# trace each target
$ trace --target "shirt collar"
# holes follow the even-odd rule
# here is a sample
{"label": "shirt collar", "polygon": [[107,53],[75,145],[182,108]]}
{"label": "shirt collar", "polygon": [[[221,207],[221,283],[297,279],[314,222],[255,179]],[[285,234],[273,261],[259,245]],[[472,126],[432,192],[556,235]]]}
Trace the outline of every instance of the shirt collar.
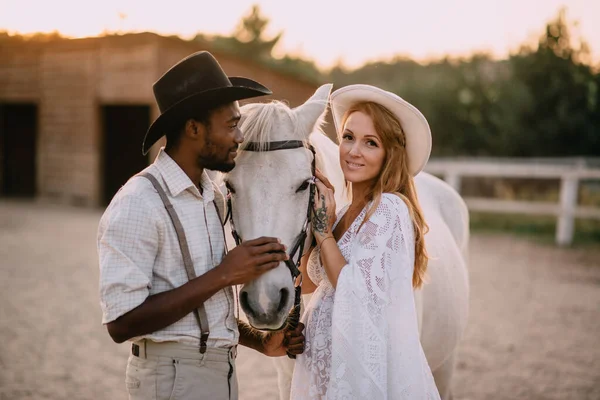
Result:
{"label": "shirt collar", "polygon": [[203,171],[200,184],[202,188],[202,194],[188,176],[174,160],[161,148],[155,160],[154,164],[160,172],[172,196],[177,197],[184,191],[188,190],[197,197],[202,199],[204,203],[208,203],[214,199],[214,188],[206,170]]}

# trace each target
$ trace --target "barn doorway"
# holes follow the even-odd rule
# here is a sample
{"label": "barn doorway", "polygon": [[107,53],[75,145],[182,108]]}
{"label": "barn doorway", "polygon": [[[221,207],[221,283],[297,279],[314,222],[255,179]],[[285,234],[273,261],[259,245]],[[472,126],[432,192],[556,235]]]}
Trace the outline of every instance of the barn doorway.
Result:
{"label": "barn doorway", "polygon": [[146,105],[129,105],[125,106],[109,105],[102,107],[101,114],[104,140],[103,153],[103,168],[102,172],[103,186],[103,205],[107,205],[122,185],[126,183],[128,179],[148,166],[148,158],[142,155],[142,142],[150,123],[151,109]]}
{"label": "barn doorway", "polygon": [[36,167],[38,118],[37,106],[33,104],[0,104],[0,168],[1,178],[0,195],[8,197],[21,197],[30,198],[36,196],[36,181],[37,171]]}

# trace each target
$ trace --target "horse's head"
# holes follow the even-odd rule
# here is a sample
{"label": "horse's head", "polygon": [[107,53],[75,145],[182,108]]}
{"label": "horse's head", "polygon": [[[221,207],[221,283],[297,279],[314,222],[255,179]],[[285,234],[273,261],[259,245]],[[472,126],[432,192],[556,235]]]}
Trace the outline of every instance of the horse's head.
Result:
{"label": "horse's head", "polygon": [[[299,107],[292,109],[280,102],[250,104],[243,106],[240,127],[244,133],[244,142],[236,159],[236,167],[224,177],[231,196],[232,222],[240,238],[245,241],[264,236],[278,237],[287,247],[289,254],[306,226],[310,194],[310,181],[313,176],[312,170],[314,155],[311,150],[297,141],[303,142],[308,146],[308,136],[322,120],[327,108],[327,104],[332,85],[328,84],[320,87],[311,98]],[[240,303],[252,326],[261,329],[277,329],[282,326],[294,302],[294,283],[290,266],[282,262],[279,266],[244,286],[240,293]],[[300,256],[297,251],[292,258],[294,265]]]}

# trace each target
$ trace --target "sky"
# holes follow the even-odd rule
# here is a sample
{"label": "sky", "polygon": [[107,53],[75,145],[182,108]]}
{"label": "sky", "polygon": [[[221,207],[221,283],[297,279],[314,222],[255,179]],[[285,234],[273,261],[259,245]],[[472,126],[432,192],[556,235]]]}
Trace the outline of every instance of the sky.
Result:
{"label": "sky", "polygon": [[487,52],[496,57],[504,57],[524,43],[536,39],[543,31],[546,22],[554,18],[563,4],[567,9],[567,20],[578,21],[577,32],[589,43],[595,63],[600,61],[600,0],[353,0],[302,0],[295,2],[283,0],[173,0],[163,1],[141,0],[0,0],[0,29],[15,33],[50,32],[55,30],[72,37],[94,36],[104,32],[129,32],[150,31],[189,38],[200,32],[207,34],[231,34],[242,17],[249,12],[253,4],[259,4],[263,15],[271,20],[267,32],[273,35],[283,30],[283,37],[276,49],[277,55],[290,54],[313,60],[319,67],[326,69],[339,62],[351,68],[357,67],[368,61],[391,58],[399,55],[422,61],[449,55],[457,57],[467,56],[473,52]]}

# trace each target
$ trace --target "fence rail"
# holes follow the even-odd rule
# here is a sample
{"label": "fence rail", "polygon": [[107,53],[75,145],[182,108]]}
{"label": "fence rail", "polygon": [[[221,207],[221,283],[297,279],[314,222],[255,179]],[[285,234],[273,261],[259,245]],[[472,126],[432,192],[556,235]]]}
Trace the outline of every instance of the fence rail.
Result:
{"label": "fence rail", "polygon": [[558,245],[568,245],[572,243],[574,232],[574,218],[595,219],[600,220],[600,208],[583,206],[578,205],[578,192],[580,181],[585,180],[600,180],[600,163],[595,159],[559,159],[545,160],[491,159],[479,160],[459,159],[453,160],[431,159],[424,170],[430,173],[442,177],[454,188],[460,193],[462,177],[526,178],[549,179],[561,179],[559,203],[527,201],[504,200],[475,197],[468,197],[464,198],[470,211],[498,213],[511,213],[535,215],[552,215],[557,217],[557,223],[555,239]]}

